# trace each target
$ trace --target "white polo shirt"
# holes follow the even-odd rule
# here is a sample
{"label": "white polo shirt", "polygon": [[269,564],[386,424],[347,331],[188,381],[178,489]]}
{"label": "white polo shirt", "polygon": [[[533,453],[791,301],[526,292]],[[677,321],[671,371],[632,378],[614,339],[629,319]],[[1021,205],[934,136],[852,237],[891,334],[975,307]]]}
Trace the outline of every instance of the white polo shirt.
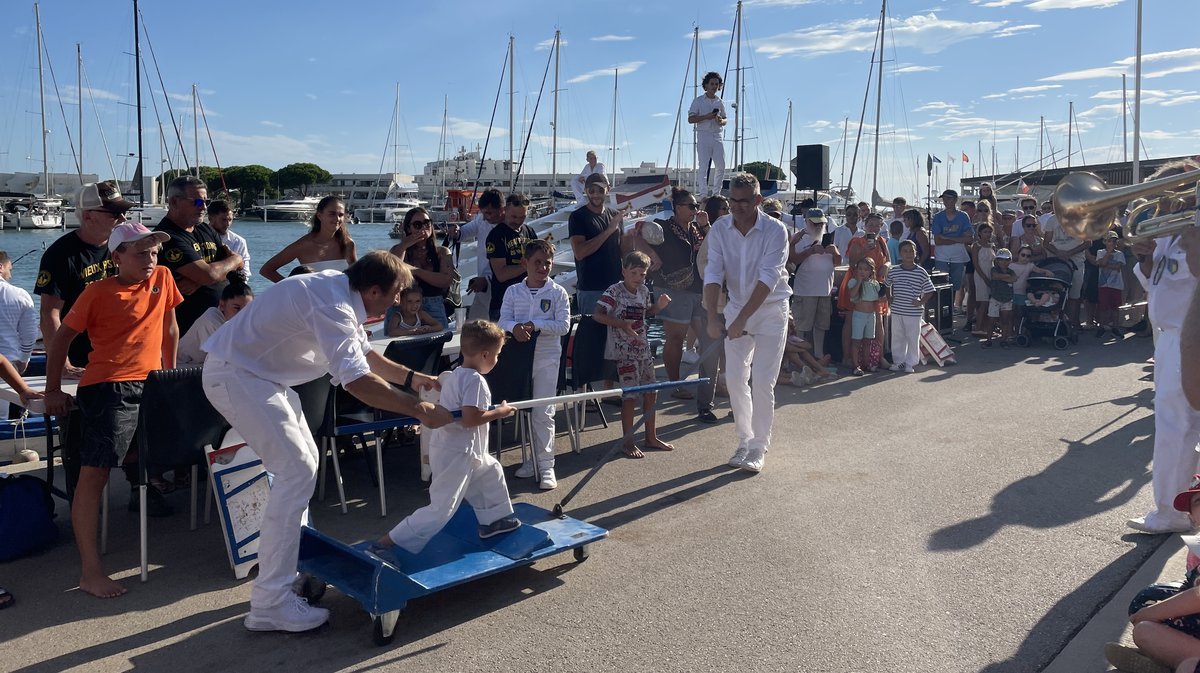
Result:
{"label": "white polo shirt", "polygon": [[477,262],[477,276],[490,279],[494,276],[487,256],[484,252],[484,243],[495,225],[487,221],[481,213],[477,213],[474,217],[460,228],[459,241],[464,242],[472,240],[478,241],[476,258]]}
{"label": "white polo shirt", "polygon": [[714,223],[706,239],[708,243],[708,257],[704,272],[704,284],[725,284],[729,297],[724,315],[736,317],[749,300],[757,284],[761,282],[771,290],[762,305],[787,300],[791,295],[786,267],[789,250],[787,233],[781,222],[758,210],[755,224],[744,237],[734,226],[732,215],[724,215]]}
{"label": "white polo shirt", "polygon": [[360,294],[349,286],[349,277],[341,271],[328,270],[288,278],[270,287],[239,312],[237,318],[222,325],[201,346],[211,359],[219,359],[246,370],[258,377],[284,386],[294,386],[330,374],[335,385],[347,385],[367,374],[370,370],[367,360],[370,344],[362,325],[368,317]]}

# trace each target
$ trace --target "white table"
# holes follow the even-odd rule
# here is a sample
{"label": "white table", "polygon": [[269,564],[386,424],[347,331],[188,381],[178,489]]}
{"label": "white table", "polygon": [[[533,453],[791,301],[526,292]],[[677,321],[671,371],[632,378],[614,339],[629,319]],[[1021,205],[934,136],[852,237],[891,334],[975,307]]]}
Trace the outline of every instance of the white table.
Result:
{"label": "white table", "polygon": [[[17,392],[6,383],[0,381],[0,399],[19,406],[24,406]],[[24,377],[27,386],[39,393],[45,389],[46,381],[44,376]],[[45,414],[44,404],[40,398],[32,401],[27,408],[30,414],[36,415]],[[63,380],[61,390],[74,397],[77,391],[78,380]]]}

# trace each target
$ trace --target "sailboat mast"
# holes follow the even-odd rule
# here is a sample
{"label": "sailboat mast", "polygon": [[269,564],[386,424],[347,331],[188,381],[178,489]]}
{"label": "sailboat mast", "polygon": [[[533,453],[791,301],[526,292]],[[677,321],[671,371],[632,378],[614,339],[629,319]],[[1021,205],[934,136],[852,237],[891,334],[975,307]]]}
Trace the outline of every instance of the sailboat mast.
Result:
{"label": "sailboat mast", "polygon": [[1137,184],[1141,182],[1140,171],[1140,135],[1141,121],[1140,114],[1141,106],[1142,70],[1142,0],[1137,0],[1136,11],[1136,42],[1135,75],[1134,120],[1133,152],[1132,175],[1131,184]]}
{"label": "sailboat mast", "polygon": [[1045,132],[1044,125],[1044,116],[1041,115],[1039,125],[1039,140],[1038,144],[1039,154],[1039,170],[1044,170],[1044,148],[1043,141]]}
{"label": "sailboat mast", "polygon": [[439,146],[439,166],[440,184],[439,192],[445,199],[446,191],[446,165],[448,162],[448,154],[445,150],[446,146],[448,131],[448,96],[444,95],[444,104],[442,125]]}
{"label": "sailboat mast", "polygon": [[781,148],[781,153],[778,165],[782,171],[784,164],[784,159],[786,155],[788,145],[790,144],[791,137],[792,117],[793,111],[791,98],[788,98],[788,111],[785,124],[784,139]]}
{"label": "sailboat mast", "polygon": [[618,90],[619,68],[614,68],[614,83],[613,106],[612,158],[609,170],[615,173],[617,162],[617,108]]}
{"label": "sailboat mast", "polygon": [[[400,87],[398,81],[395,87],[395,95],[394,118],[393,122],[395,130],[393,134],[393,174],[399,174],[398,161],[398,135],[400,128],[400,114],[399,110],[400,100]],[[444,115],[443,126],[445,123],[445,113]]]}
{"label": "sailboat mast", "polygon": [[200,163],[198,127],[197,85],[193,82],[192,89],[193,115],[194,158],[195,159],[194,174],[198,179],[200,176]]}
{"label": "sailboat mast", "polygon": [[[142,132],[143,128],[142,113],[142,95],[140,71],[141,73],[139,16],[138,0],[133,0],[133,13],[135,48],[134,56],[135,60],[136,105],[138,158],[137,166],[142,168],[143,150]],[[145,201],[143,191],[143,184],[134,185],[138,193],[139,205],[144,205]],[[264,220],[266,210],[264,206]]]}
{"label": "sailboat mast", "polygon": [[79,136],[78,169],[79,178],[82,186],[83,180],[82,168],[83,164],[83,109],[82,92],[82,66],[81,45],[77,42],[77,81],[78,101],[79,105],[78,112],[78,132]]}
{"label": "sailboat mast", "polygon": [[[740,63],[741,26],[742,16],[742,1],[738,0],[736,8],[735,28],[736,34],[735,65],[735,93],[734,116],[733,163],[734,169],[738,171],[741,163],[739,154],[740,148],[739,135],[741,111],[741,81],[742,75]],[[721,189],[718,184],[717,189]]]}
{"label": "sailboat mast", "polygon": [[47,135],[44,92],[42,47],[42,35],[40,21],[39,3],[34,3],[38,57],[39,89],[40,112],[41,126],[41,138],[43,161],[43,192],[46,197],[51,197],[51,189],[49,180],[48,163]]}
{"label": "sailboat mast", "polygon": [[551,159],[552,167],[552,179],[550,185],[550,198],[551,210],[556,210],[557,168],[557,136],[559,83],[560,31],[556,30],[554,39],[555,61],[553,96],[552,145]]}
{"label": "sailboat mast", "polygon": [[1128,162],[1128,132],[1127,125],[1129,112],[1127,94],[1127,76],[1122,73],[1122,127],[1123,149],[1123,162]]}
{"label": "sailboat mast", "polygon": [[877,193],[879,159],[878,161],[882,89],[882,76],[884,57],[884,39],[887,1],[883,0],[879,28],[879,66],[877,74],[877,87],[874,144],[873,170],[871,203],[873,204]]}
{"label": "sailboat mast", "polygon": [[846,176],[845,167],[848,132],[848,117],[844,117],[843,132],[841,151],[842,155],[841,177],[840,182],[843,189],[847,188],[846,181]]}
{"label": "sailboat mast", "polygon": [[1068,127],[1068,137],[1067,160],[1067,167],[1070,168],[1072,159],[1072,147],[1073,125],[1073,102],[1069,102]]}
{"label": "sailboat mast", "polygon": [[514,180],[514,107],[514,47],[515,37],[510,34],[509,45],[509,124],[508,128],[509,144],[509,159],[508,163],[509,187],[510,192],[515,190],[516,186]]}
{"label": "sailboat mast", "polygon": [[[698,70],[699,52],[699,27],[694,25],[693,38],[693,100],[699,96],[699,91],[700,83]],[[698,184],[697,150],[698,142],[698,125],[691,125],[693,132],[693,140],[692,163],[693,179],[694,183]]]}

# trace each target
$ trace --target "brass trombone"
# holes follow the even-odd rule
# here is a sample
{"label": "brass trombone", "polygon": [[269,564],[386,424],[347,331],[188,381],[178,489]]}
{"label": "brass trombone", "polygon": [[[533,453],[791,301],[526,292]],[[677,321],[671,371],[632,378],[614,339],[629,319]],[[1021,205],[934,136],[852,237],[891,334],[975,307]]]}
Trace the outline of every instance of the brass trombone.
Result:
{"label": "brass trombone", "polygon": [[[1148,198],[1152,200],[1135,208],[1129,214],[1125,237],[1135,241],[1152,239],[1182,232],[1186,228],[1198,224],[1197,199],[1200,195],[1200,168],[1130,186],[1109,188],[1101,178],[1090,172],[1071,173],[1058,183],[1052,199],[1056,218],[1065,230],[1073,236],[1082,240],[1098,239],[1112,227],[1121,206],[1136,199]],[[1192,194],[1180,190],[1186,187],[1196,192]]]}

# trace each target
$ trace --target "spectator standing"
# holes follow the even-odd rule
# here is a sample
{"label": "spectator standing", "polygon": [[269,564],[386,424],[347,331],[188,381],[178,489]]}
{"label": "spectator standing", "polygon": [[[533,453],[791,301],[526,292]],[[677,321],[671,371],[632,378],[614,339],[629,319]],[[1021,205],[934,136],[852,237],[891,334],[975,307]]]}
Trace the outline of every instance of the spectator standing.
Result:
{"label": "spectator standing", "polygon": [[278,269],[294,260],[314,271],[346,269],[357,260],[356,245],[346,229],[346,209],[341,197],[330,195],[321,199],[310,222],[311,230],[289,245],[266,262],[259,270],[262,275],[273,282],[280,282],[283,278]]}
{"label": "spectator standing", "polygon": [[963,286],[966,267],[971,258],[967,247],[973,243],[972,223],[969,216],[956,208],[958,197],[957,191],[947,189],[940,195],[945,209],[933,216],[931,226],[935,247],[935,268],[948,273],[955,294],[953,304],[957,310],[963,299]]}
{"label": "spectator standing", "polygon": [[592,175],[587,178],[585,188],[588,202],[571,213],[568,223],[570,242],[576,264],[576,295],[578,311],[582,314],[592,314],[600,297],[611,285],[621,280],[621,261],[622,215],[605,204],[609,185],[604,175]]}
{"label": "spectator standing", "polygon": [[844,223],[840,226],[833,230],[833,245],[844,254],[848,250],[851,239],[857,237],[861,237],[864,232],[859,226],[859,222],[860,218],[858,208],[852,205],[848,205],[844,211]]}
{"label": "spectator standing", "polygon": [[818,359],[823,358],[825,335],[830,326],[832,314],[832,292],[835,267],[841,264],[842,256],[837,247],[831,242],[827,245],[822,244],[825,238],[825,228],[828,222],[824,212],[817,208],[812,208],[806,211],[804,218],[805,227],[790,238],[791,248],[788,261],[796,267],[793,283],[792,311],[795,329],[799,336],[811,340],[814,356]]}
{"label": "spectator standing", "polygon": [[505,219],[504,225],[495,227],[488,235],[485,248],[492,272],[491,293],[491,303],[489,309],[489,319],[494,322],[499,319],[505,293],[507,289],[523,280],[526,274],[522,261],[526,244],[538,238],[531,228],[524,224],[529,203],[528,198],[521,193],[513,193],[506,198]]}
{"label": "spectator standing", "polygon": [[891,314],[891,348],[893,363],[889,370],[913,373],[920,357],[919,341],[925,306],[934,291],[929,273],[916,263],[917,247],[914,240],[902,241],[899,247],[899,264],[892,267],[888,275],[888,289]]}
{"label": "spectator standing", "polygon": [[26,370],[38,332],[38,316],[32,297],[28,291],[11,284],[13,262],[6,251],[0,250],[0,354],[9,361],[19,374]]}
{"label": "spectator standing", "polygon": [[1052,212],[1048,217],[1044,217],[1042,225],[1044,246],[1048,255],[1070,262],[1073,266],[1073,274],[1066,307],[1069,320],[1076,326],[1080,326],[1081,300],[1085,276],[1085,266],[1086,252],[1091,245],[1090,241],[1077,239],[1064,229]]}
{"label": "spectator standing", "polygon": [[1098,311],[1096,315],[1097,329],[1096,335],[1098,339],[1104,336],[1106,330],[1111,332],[1114,337],[1120,338],[1121,334],[1117,327],[1117,314],[1123,300],[1125,255],[1117,247],[1120,236],[1116,231],[1109,231],[1103,238],[1104,248],[1098,251],[1095,256],[1098,273]]}
{"label": "spectator standing", "polygon": [[973,335],[990,338],[990,334],[985,324],[990,305],[991,291],[991,272],[996,255],[996,250],[992,240],[994,231],[992,226],[986,222],[977,226],[977,241],[972,245],[971,252],[975,269],[973,280],[975,287],[975,313],[974,318],[975,330]]}
{"label": "spectator standing", "polygon": [[468,283],[467,292],[474,295],[473,300],[468,312],[468,320],[480,320],[487,319],[490,311],[492,270],[485,249],[486,241],[493,228],[504,221],[503,197],[498,189],[488,188],[481,193],[477,201],[478,211],[472,219],[460,227],[456,224],[448,224],[446,229],[447,241],[466,242],[473,240],[478,241],[476,257],[477,268],[476,274]]}
{"label": "spectator standing", "polygon": [[694,99],[689,108],[688,115],[688,123],[695,125],[697,161],[696,189],[697,193],[706,196],[719,194],[722,189],[725,167],[725,159],[722,135],[723,129],[727,122],[727,116],[724,103],[716,94],[723,84],[721,76],[715,72],[707,72],[702,80],[703,94]]}
{"label": "spectator standing", "polygon": [[209,224],[220,237],[221,241],[231,250],[242,258],[243,264],[237,271],[242,281],[248,283],[251,277],[251,259],[246,239],[231,229],[234,218],[234,214],[227,202],[220,199],[210,201],[207,209]]}
{"label": "spectator standing", "polygon": [[1035,263],[1044,260],[1047,255],[1044,243],[1044,235],[1037,217],[1033,215],[1023,215],[1021,222],[1021,233],[1017,235],[1015,245],[1019,248],[1029,248],[1031,262]]}
{"label": "spectator standing", "polygon": [[[402,226],[407,237],[391,248],[390,252],[400,257],[409,265],[416,284],[422,292],[422,307],[427,314],[443,326],[449,325],[445,301],[451,286],[457,274],[448,248],[436,245],[431,220],[427,210],[421,206],[405,212]],[[397,310],[394,306],[389,312],[389,318]]]}
{"label": "spectator standing", "polygon": [[172,272],[177,287],[184,297],[184,302],[175,310],[180,333],[185,333],[204,312],[218,304],[229,274],[243,267],[243,259],[223,243],[215,230],[203,220],[208,205],[206,184],[196,176],[184,175],[173,180],[167,187],[168,213],[154,230],[170,237],[162,247],[161,264]]}
{"label": "spectator standing", "polygon": [[774,414],[774,385],[781,363],[787,331],[788,301],[791,291],[787,283],[788,238],[783,224],[761,212],[758,207],[762,200],[757,179],[748,173],[737,173],[730,178],[730,215],[715,222],[709,233],[708,258],[704,274],[704,299],[708,314],[707,329],[710,337],[715,339],[721,336],[721,324],[717,316],[718,299],[723,285],[728,289],[728,302],[724,309],[726,332],[727,383],[736,426],[738,446],[729,464],[753,472],[761,471],[769,448]]}
{"label": "spectator standing", "polygon": [[984,330],[987,335],[987,340],[982,346],[991,347],[995,323],[999,323],[1000,342],[1002,347],[1008,347],[1012,324],[1015,273],[1009,267],[1013,257],[1007,248],[1001,248],[995,252],[989,274],[989,294],[986,323]]}
{"label": "spectator standing", "polygon": [[922,211],[912,208],[903,212],[903,218],[908,228],[906,239],[913,241],[916,246],[916,264],[929,271],[933,268],[932,247]]}
{"label": "spectator standing", "polygon": [[592,149],[586,152],[586,164],[577,176],[572,179],[571,186],[574,193],[576,202],[581,205],[586,202],[586,194],[585,187],[587,178],[594,174],[605,176],[605,167],[603,163],[598,162],[597,155]]}
{"label": "spectator standing", "polygon": [[201,347],[205,340],[220,327],[230,320],[253,300],[253,291],[247,283],[232,281],[222,291],[222,295],[218,306],[208,309],[179,340],[177,364],[181,366],[203,364],[206,354]]}

